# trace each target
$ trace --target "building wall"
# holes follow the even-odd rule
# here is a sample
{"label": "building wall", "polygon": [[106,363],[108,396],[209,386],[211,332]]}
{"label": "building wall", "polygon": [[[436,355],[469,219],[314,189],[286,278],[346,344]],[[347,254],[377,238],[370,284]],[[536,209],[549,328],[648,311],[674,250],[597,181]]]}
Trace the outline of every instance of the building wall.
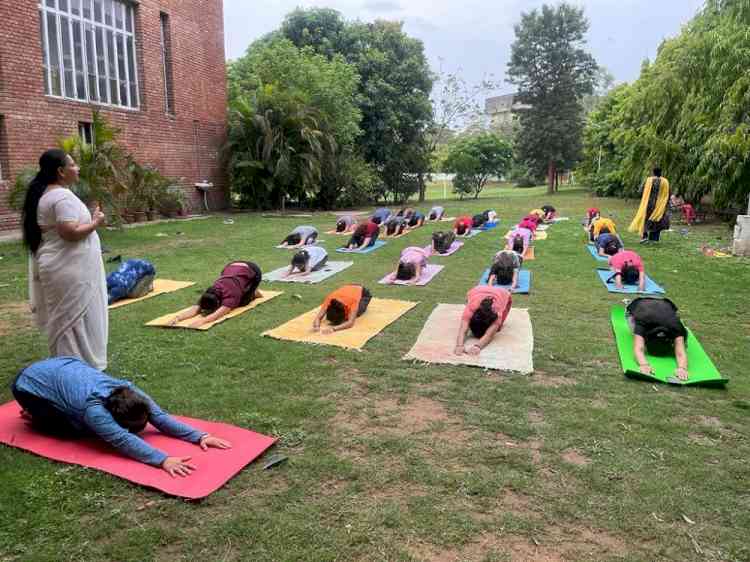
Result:
{"label": "building wall", "polygon": [[[215,184],[208,200],[213,209],[226,206],[226,175],[220,160],[220,152],[226,137],[226,81],[224,48],[222,0],[139,0],[135,10],[136,46],[141,108],[135,110],[109,107],[49,97],[44,94],[43,66],[37,0],[0,1],[0,117],[0,164],[5,182],[0,183],[0,230],[18,228],[19,216],[7,209],[6,196],[13,177],[21,168],[35,164],[43,151],[56,145],[57,139],[77,133],[79,121],[91,122],[92,109],[99,108],[108,122],[121,130],[119,140],[141,163],[153,165],[183,187],[193,209],[200,209],[201,197],[192,184],[205,179]],[[173,65],[174,115],[166,115],[164,80],[161,47],[161,12],[169,14]]]}

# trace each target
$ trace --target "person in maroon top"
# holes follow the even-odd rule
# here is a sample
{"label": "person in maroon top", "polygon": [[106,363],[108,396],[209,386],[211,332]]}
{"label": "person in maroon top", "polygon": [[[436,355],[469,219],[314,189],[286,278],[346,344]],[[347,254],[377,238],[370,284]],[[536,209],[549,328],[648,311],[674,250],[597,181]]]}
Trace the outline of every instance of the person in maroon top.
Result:
{"label": "person in maroon top", "polygon": [[345,248],[350,250],[354,250],[374,245],[378,237],[380,230],[380,226],[371,220],[366,221],[368,222],[363,222],[357,227]]}
{"label": "person in maroon top", "polygon": [[199,327],[204,324],[213,322],[221,318],[234,309],[248,304],[253,300],[262,296],[258,288],[262,278],[262,272],[256,264],[251,262],[235,261],[225,266],[219,278],[201,296],[198,303],[172,319],[171,324],[174,325],[181,321],[200,316],[197,320],[191,323],[191,327]]}
{"label": "person in maroon top", "polygon": [[454,233],[458,236],[468,236],[471,232],[473,225],[473,221],[472,217],[468,216],[461,216],[455,221],[454,226]]}

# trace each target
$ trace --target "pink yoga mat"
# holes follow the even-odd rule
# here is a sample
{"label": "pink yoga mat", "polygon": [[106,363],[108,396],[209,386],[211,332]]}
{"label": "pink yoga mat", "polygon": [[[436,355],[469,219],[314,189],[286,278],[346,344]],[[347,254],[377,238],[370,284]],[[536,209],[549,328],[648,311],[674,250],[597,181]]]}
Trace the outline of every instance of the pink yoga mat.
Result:
{"label": "pink yoga mat", "polygon": [[[464,241],[454,241],[447,252],[442,254],[437,252],[433,252],[431,256],[449,256],[456,252],[464,245]],[[431,245],[424,248],[427,251],[432,251],[432,247]]]}
{"label": "pink yoga mat", "polygon": [[0,406],[0,443],[19,448],[53,460],[84,466],[105,472],[135,483],[162,491],[167,494],[190,499],[199,499],[210,495],[275,443],[276,439],[231,425],[177,416],[175,418],[198,429],[228,440],[232,443],[232,450],[209,449],[205,453],[199,446],[164,435],[149,425],[141,435],[148,443],[172,456],[192,456],[191,462],[198,467],[190,476],[173,478],[163,470],[123,456],[104,442],[95,438],[87,438],[67,440],[51,437],[33,430],[27,421],[20,417],[20,406],[13,401]]}
{"label": "pink yoga mat", "polygon": [[[425,286],[445,267],[441,265],[428,264],[422,271],[420,277],[415,285],[418,286]],[[411,282],[400,280],[395,279],[395,275],[392,272],[380,280],[379,284],[411,285]]]}

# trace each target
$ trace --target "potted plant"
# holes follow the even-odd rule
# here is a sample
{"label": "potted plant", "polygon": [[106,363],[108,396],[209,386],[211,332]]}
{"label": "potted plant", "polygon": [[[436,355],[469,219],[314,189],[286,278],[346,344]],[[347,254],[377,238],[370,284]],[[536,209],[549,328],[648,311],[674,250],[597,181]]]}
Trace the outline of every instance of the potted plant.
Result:
{"label": "potted plant", "polygon": [[160,198],[158,204],[159,211],[165,216],[170,218],[176,215],[182,216],[185,212],[186,200],[184,192],[179,186],[173,185],[165,189]]}

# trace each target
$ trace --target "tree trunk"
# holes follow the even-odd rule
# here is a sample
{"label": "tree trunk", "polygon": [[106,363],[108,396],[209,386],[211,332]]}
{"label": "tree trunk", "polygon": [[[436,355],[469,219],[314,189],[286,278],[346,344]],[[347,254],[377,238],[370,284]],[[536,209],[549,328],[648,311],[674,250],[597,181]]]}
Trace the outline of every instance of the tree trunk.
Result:
{"label": "tree trunk", "polygon": [[425,201],[426,191],[426,184],[424,180],[424,176],[421,172],[418,177],[419,185],[419,202],[422,203]]}
{"label": "tree trunk", "polygon": [[548,164],[548,194],[553,194],[555,189],[555,177],[557,172],[555,160],[550,160]]}

